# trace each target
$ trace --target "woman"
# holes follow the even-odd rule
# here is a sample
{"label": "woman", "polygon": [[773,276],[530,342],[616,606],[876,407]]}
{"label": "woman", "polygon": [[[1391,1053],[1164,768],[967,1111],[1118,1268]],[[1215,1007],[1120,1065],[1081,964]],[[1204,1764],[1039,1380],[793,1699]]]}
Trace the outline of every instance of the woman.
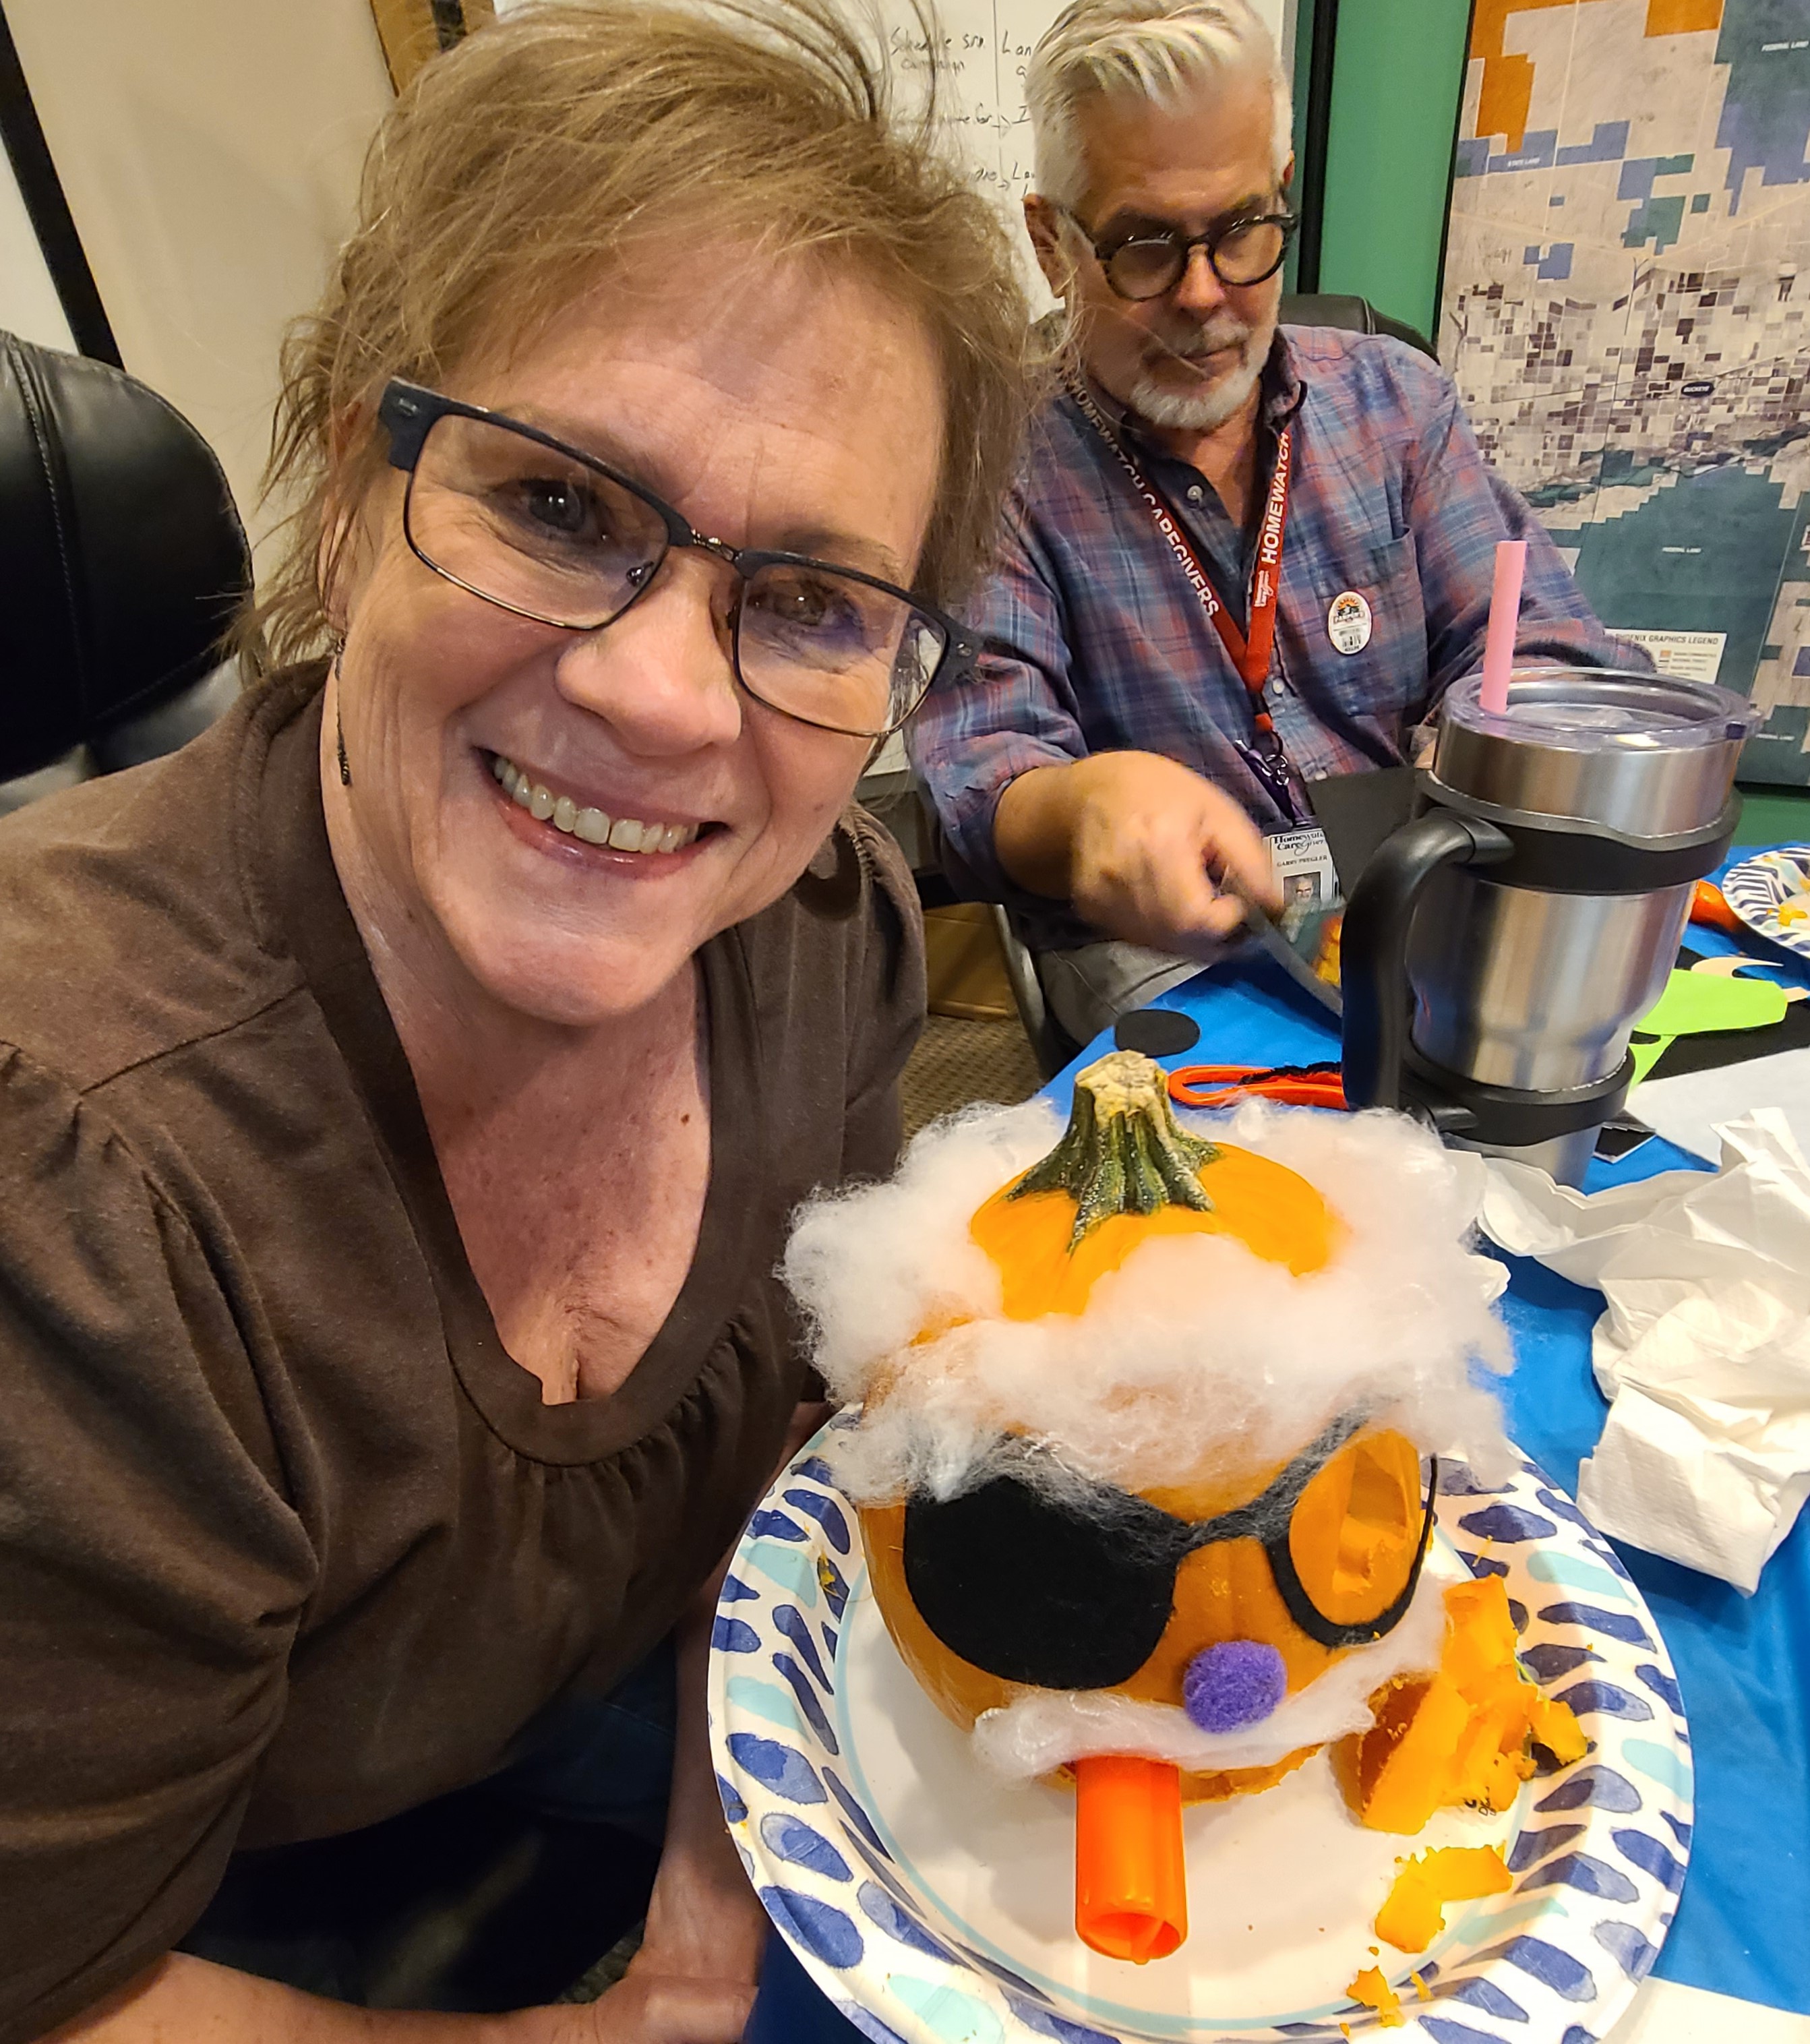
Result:
{"label": "woman", "polygon": [[[716,2040],[740,2034],[763,1930],[716,1808],[701,1727],[701,1591],[782,1450],[803,1384],[774,1268],[788,1210],[814,1185],[890,1167],[898,1131],[893,1091],[922,1005],[912,899],[895,851],[846,805],[866,755],[959,649],[945,611],[978,562],[1013,451],[1022,312],[1002,235],[957,175],[887,128],[878,79],[828,13],[731,13],[609,0],[518,16],[428,67],[377,139],[355,236],[287,361],[275,478],[300,504],[264,627],[285,667],[184,754],[26,812],[0,832],[0,924],[10,955],[39,962],[0,989],[0,2044],[58,2038]],[[485,2019],[359,2012],[174,1949],[191,1933],[236,1850],[353,1831],[536,1756],[570,1700],[602,1694],[673,1635],[682,1694],[666,1842],[640,1957],[599,2005]]]}

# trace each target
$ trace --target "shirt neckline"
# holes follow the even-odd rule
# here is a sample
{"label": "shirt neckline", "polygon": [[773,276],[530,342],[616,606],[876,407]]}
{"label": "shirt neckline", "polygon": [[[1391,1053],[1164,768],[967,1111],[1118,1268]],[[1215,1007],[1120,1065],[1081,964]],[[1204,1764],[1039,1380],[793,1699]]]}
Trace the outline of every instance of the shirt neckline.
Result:
{"label": "shirt neckline", "polygon": [[508,1355],[465,1251],[409,1066],[339,883],[326,833],[317,768],[325,664],[316,663],[274,678],[252,713],[248,772],[241,778],[236,848],[265,947],[287,954],[299,968],[348,1067],[431,1274],[455,1374],[467,1397],[503,1444],[531,1460],[570,1466],[614,1455],[655,1428],[690,1389],[740,1299],[751,1246],[755,1200],[752,1176],[765,1118],[752,990],[741,945],[732,930],[709,941],[699,953],[709,1046],[711,1165],[697,1248],[675,1302],[640,1358],[609,1397],[545,1405],[539,1378]]}
{"label": "shirt neckline", "polygon": [[[1258,420],[1259,434],[1275,436],[1294,419],[1305,398],[1306,388],[1297,353],[1283,325],[1278,325],[1260,378],[1261,396]],[[1148,439],[1146,430],[1125,404],[1107,392],[1090,374],[1081,369],[1089,394],[1114,429],[1133,442],[1142,454],[1173,463],[1177,459]],[[1059,394],[1076,410],[1072,396],[1059,387]]]}

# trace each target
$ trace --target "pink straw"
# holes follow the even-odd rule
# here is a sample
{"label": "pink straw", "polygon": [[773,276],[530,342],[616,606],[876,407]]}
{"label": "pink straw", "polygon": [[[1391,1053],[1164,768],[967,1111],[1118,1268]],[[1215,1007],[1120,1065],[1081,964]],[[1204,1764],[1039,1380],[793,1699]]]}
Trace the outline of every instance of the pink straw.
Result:
{"label": "pink straw", "polygon": [[1484,712],[1500,715],[1507,713],[1509,678],[1515,654],[1520,602],[1526,560],[1526,541],[1503,541],[1496,548],[1493,589],[1486,635],[1479,703]]}

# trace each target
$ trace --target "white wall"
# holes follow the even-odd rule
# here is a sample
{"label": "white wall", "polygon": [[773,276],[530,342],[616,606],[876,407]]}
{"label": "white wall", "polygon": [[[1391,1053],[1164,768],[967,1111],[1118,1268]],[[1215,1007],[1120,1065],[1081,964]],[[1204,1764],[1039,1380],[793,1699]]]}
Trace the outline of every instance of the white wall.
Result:
{"label": "white wall", "polygon": [[267,446],[279,339],[286,321],[315,302],[330,259],[351,222],[363,152],[392,94],[367,0],[8,0],[6,14],[35,105],[125,365],[188,415],[220,454],[243,512],[254,528],[257,486]]}
{"label": "white wall", "polygon": [[70,330],[33,231],[10,163],[3,151],[0,151],[0,327],[33,342],[66,350],[74,349]]}

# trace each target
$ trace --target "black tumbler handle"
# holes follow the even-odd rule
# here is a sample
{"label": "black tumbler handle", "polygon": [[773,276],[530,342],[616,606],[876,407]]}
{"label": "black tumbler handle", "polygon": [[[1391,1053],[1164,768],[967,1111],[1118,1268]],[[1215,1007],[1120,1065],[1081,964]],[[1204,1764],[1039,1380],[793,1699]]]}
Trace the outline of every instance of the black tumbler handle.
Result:
{"label": "black tumbler handle", "polygon": [[1514,849],[1509,838],[1493,824],[1436,807],[1397,829],[1378,849],[1363,869],[1343,916],[1340,939],[1343,1090],[1351,1106],[1402,1107],[1402,1070],[1408,1040],[1410,1005],[1405,951],[1420,890],[1435,872],[1448,865],[1493,865],[1507,859]]}

